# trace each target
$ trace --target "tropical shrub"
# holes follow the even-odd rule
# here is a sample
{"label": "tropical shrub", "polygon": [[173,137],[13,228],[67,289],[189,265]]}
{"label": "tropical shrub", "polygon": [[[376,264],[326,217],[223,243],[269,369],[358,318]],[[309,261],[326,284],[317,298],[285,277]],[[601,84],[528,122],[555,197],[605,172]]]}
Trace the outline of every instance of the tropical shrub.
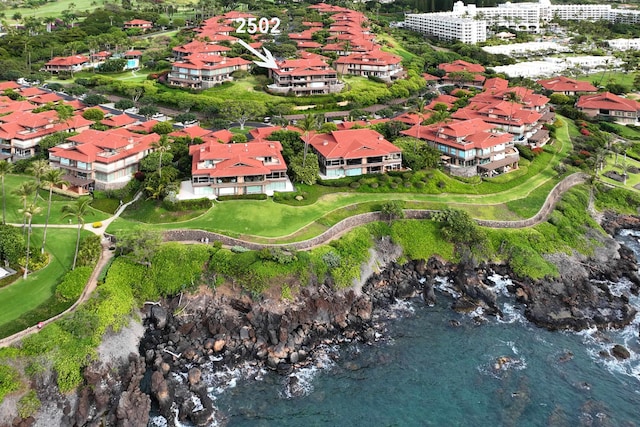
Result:
{"label": "tropical shrub", "polygon": [[77,268],[68,272],[57,286],[56,289],[56,297],[57,297],[65,301],[76,301],[81,294],[92,272],[91,267],[77,267]]}

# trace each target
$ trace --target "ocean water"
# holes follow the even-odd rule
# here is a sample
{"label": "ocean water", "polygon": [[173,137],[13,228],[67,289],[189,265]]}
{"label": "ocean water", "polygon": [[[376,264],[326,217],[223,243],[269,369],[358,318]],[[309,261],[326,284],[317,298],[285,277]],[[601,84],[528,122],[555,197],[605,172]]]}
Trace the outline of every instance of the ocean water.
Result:
{"label": "ocean water", "polygon": [[[379,341],[372,345],[355,343],[323,348],[316,364],[295,372],[302,394],[293,397],[286,386],[287,378],[249,366],[207,377],[215,404],[229,426],[627,426],[640,425],[640,366],[639,321],[620,331],[551,332],[535,327],[524,318],[519,307],[506,291],[507,279],[494,276],[504,318],[484,317],[481,312],[461,315],[450,310],[452,298],[445,280],[440,280],[437,305],[429,308],[419,299],[396,304],[392,312],[377,319],[384,329]],[[623,362],[601,355],[616,344],[621,344],[631,351],[631,358]],[[627,232],[619,238],[640,254],[639,233]],[[615,292],[628,294],[628,283],[610,283]],[[640,310],[640,299],[630,295],[630,302]]]}

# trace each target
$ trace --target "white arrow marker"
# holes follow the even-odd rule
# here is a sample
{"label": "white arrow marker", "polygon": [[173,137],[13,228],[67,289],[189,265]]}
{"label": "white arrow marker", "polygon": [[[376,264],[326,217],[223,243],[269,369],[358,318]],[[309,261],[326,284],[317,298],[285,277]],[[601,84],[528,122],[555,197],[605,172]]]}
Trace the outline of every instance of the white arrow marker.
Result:
{"label": "white arrow marker", "polygon": [[260,53],[259,51],[252,47],[243,40],[239,38],[238,42],[247,49],[254,55],[258,57],[261,61],[252,61],[257,65],[261,67],[275,69],[279,68],[277,64],[270,51],[263,47],[264,54]]}

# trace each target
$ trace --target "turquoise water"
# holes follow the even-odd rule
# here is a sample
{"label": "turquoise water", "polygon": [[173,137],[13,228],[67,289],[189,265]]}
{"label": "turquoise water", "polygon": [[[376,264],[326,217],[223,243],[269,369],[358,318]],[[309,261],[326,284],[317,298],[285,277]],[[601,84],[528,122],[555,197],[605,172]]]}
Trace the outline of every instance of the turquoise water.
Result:
{"label": "turquoise water", "polygon": [[[640,425],[640,351],[637,322],[622,331],[550,332],[536,327],[527,322],[504,289],[505,282],[496,278],[501,295],[499,301],[505,313],[504,319],[471,315],[457,314],[449,308],[452,300],[443,283],[436,307],[427,307],[419,299],[398,305],[390,317],[377,319],[386,328],[379,342],[372,345],[352,344],[327,349],[318,367],[305,368],[297,373],[305,387],[304,396],[288,397],[283,377],[269,372],[246,368],[208,379],[215,386],[216,406],[225,415],[229,426],[578,426],[613,426]],[[601,357],[599,351],[609,349],[615,344],[622,344],[632,351],[632,359],[623,363]],[[627,243],[638,249],[637,238],[627,235]],[[623,284],[610,284],[622,293],[627,287]],[[632,297],[632,303],[640,308],[638,297]]]}

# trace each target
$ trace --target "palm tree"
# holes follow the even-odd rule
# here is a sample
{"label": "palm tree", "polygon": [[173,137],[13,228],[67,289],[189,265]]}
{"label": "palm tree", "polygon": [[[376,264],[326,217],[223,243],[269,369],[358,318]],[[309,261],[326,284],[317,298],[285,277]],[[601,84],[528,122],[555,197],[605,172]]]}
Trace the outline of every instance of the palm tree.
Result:
{"label": "palm tree", "polygon": [[46,241],[47,229],[50,216],[52,197],[53,188],[57,186],[68,185],[68,181],[63,179],[64,173],[61,169],[51,169],[43,176],[43,181],[49,185],[49,194],[47,212],[43,235],[43,237],[41,249],[41,253],[44,253],[44,250]]}
{"label": "palm tree", "polygon": [[57,20],[58,19],[52,16],[48,16],[43,18],[43,21],[46,25],[46,31],[50,33],[52,31],[52,27],[55,23]]}
{"label": "palm tree", "polygon": [[36,181],[36,191],[33,204],[35,204],[37,200],[38,193],[36,192],[40,189],[41,179],[51,168],[48,161],[44,159],[40,159],[32,162],[27,170],[35,177]]}
{"label": "palm tree", "polygon": [[305,166],[306,158],[308,150],[308,144],[309,146],[311,132],[317,130],[319,127],[319,116],[310,113],[305,115],[303,120],[295,125],[303,132],[303,140],[304,144],[303,159],[303,167]]}
{"label": "palm tree", "polygon": [[513,114],[514,104],[516,103],[520,103],[521,101],[521,97],[514,91],[510,91],[505,94],[504,100],[510,103],[511,107],[508,119],[508,129],[512,128],[511,127],[511,122]]}
{"label": "palm tree", "polygon": [[[14,190],[12,194],[18,195],[22,199],[23,205],[23,210],[26,211],[27,207],[27,200],[36,190],[36,183],[33,181],[26,181],[21,183],[21,185]],[[23,230],[26,223],[25,218],[23,218]]]}
{"label": "palm tree", "polygon": [[34,204],[31,204],[24,209],[20,210],[23,214],[25,219],[28,223],[27,239],[26,258],[24,271],[23,275],[23,279],[26,279],[28,271],[28,267],[30,255],[30,249],[31,227],[32,219],[34,215],[38,214],[42,209]]}
{"label": "palm tree", "polygon": [[7,160],[2,160],[4,161],[0,161],[0,179],[2,187],[3,210],[2,217],[2,225],[6,224],[6,206],[5,183],[5,176],[11,172],[13,168],[13,164],[8,162]]}
{"label": "palm tree", "polygon": [[66,205],[62,207],[63,219],[68,218],[75,218],[78,224],[77,233],[77,238],[75,251],[72,269],[75,269],[78,255],[80,239],[80,233],[84,222],[85,216],[94,214],[89,209],[90,198],[79,198],[75,203]]}
{"label": "palm tree", "polygon": [[[427,104],[425,99],[424,98],[420,98],[416,104],[415,111],[418,117],[418,121],[417,126],[418,126],[417,133],[417,139],[420,139],[421,127],[424,120],[424,116],[425,108]],[[413,148],[417,149],[417,143],[416,141],[416,146]]]}
{"label": "palm tree", "polygon": [[151,147],[155,149],[155,151],[159,153],[159,163],[158,168],[159,178],[163,177],[162,176],[162,160],[163,156],[171,147],[170,141],[166,135],[162,135],[159,141],[152,142]]}

